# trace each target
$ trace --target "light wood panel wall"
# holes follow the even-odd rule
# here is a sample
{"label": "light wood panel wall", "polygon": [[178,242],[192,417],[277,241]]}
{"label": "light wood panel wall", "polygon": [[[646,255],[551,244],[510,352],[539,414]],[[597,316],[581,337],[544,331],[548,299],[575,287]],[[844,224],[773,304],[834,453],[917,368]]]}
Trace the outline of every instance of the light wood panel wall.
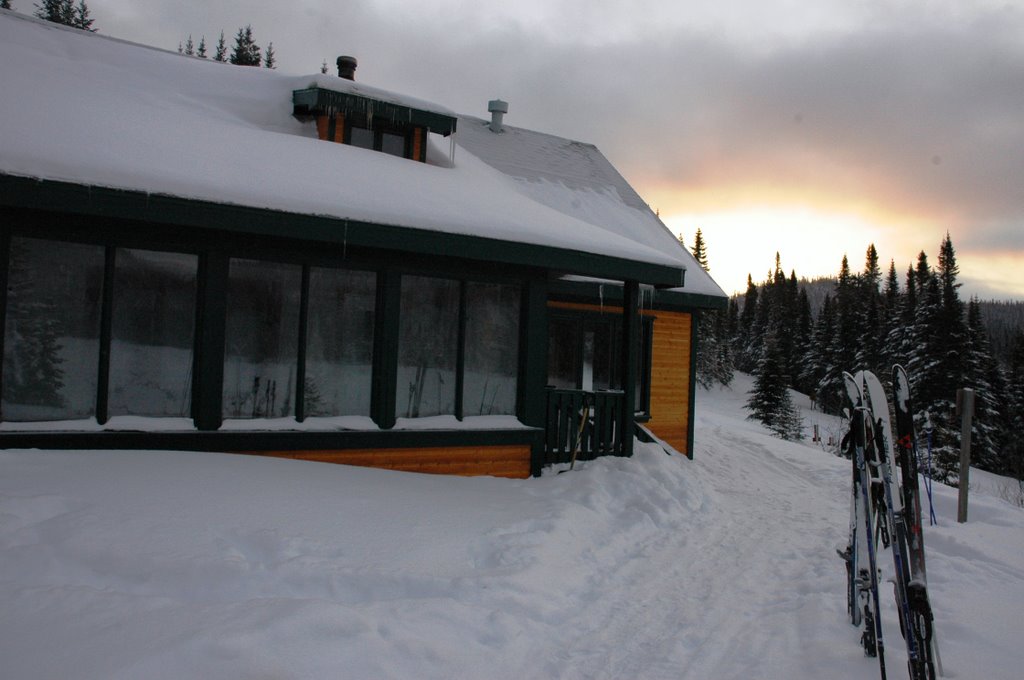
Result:
{"label": "light wood panel wall", "polygon": [[285,451],[270,452],[262,451],[244,452],[253,455],[260,455],[424,473],[470,476],[490,476],[516,478],[526,478],[530,476],[530,447],[526,445],[490,446],[333,450]]}

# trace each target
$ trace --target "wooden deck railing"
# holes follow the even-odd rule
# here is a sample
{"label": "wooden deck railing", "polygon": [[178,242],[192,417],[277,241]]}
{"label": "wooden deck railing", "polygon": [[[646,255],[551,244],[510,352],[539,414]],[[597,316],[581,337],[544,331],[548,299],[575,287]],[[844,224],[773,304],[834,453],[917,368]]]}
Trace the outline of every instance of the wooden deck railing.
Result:
{"label": "wooden deck railing", "polygon": [[[575,390],[548,388],[544,465],[570,462],[578,438],[580,442],[576,460],[588,460],[604,455],[622,454],[622,444],[618,423],[623,403],[623,392],[616,390],[591,392]],[[587,405],[587,418],[581,429],[580,425],[584,410]]]}

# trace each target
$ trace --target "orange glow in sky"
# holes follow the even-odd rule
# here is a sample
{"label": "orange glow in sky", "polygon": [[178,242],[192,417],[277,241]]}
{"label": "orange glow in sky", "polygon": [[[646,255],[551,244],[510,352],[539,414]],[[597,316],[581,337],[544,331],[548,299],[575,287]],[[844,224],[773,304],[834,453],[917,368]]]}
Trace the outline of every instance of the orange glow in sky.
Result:
{"label": "orange glow in sky", "polygon": [[775,252],[780,253],[782,266],[787,275],[794,270],[799,278],[812,278],[837,275],[844,253],[854,273],[862,271],[868,246],[875,244],[884,277],[892,259],[902,285],[908,267],[916,262],[919,251],[924,250],[934,268],[939,246],[948,229],[957,250],[962,279],[969,280],[963,292],[964,299],[975,294],[982,298],[1024,297],[1024,258],[1012,252],[971,250],[971,232],[953,227],[957,221],[953,216],[888,213],[868,205],[845,201],[839,197],[797,193],[799,189],[787,191],[736,186],[690,191],[655,190],[651,205],[659,211],[662,221],[691,248],[698,227],[705,241],[712,276],[728,295],[745,291],[748,273],[757,284],[764,281],[774,266]]}

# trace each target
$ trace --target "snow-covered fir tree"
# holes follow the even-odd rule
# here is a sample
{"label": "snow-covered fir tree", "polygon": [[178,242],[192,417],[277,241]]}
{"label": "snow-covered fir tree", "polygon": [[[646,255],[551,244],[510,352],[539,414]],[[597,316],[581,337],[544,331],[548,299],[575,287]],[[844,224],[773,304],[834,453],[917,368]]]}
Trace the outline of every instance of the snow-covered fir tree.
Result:
{"label": "snow-covered fir tree", "polygon": [[980,302],[972,297],[967,306],[967,348],[965,360],[964,386],[972,388],[975,393],[975,407],[972,431],[972,464],[987,470],[1004,473],[1009,472],[1005,463],[1002,448],[1003,433],[1009,426],[1009,413],[1005,410],[1009,397],[1006,375],[992,354],[989,339],[982,319]]}
{"label": "snow-covered fir tree", "polygon": [[185,55],[192,56],[195,54],[195,48],[193,40],[191,34],[190,34],[185,42],[183,50],[179,48],[179,51],[182,51]]}
{"label": "snow-covered fir tree", "polygon": [[[696,378],[703,387],[708,388],[716,384],[729,385],[733,376],[733,364],[731,348],[731,338],[727,337],[728,325],[725,313],[715,310],[701,310],[697,316],[698,330],[698,341],[696,351]],[[700,229],[697,228],[692,254],[704,270],[710,272],[705,242]]]}
{"label": "snow-covered fir tree", "polygon": [[196,51],[196,56],[203,58],[208,58],[207,49],[205,41],[205,36],[203,36],[200,41],[198,47]]}
{"label": "snow-covered fir tree", "polygon": [[751,412],[749,419],[758,420],[774,433],[783,439],[794,440],[802,439],[802,423],[789,395],[789,386],[790,379],[786,371],[786,363],[777,336],[773,333],[764,339],[762,355],[757,368],[754,386],[746,405]]}
{"label": "snow-covered fir tree", "polygon": [[273,49],[273,43],[269,42],[264,54],[263,65],[265,68],[272,69],[276,69],[276,56]]}

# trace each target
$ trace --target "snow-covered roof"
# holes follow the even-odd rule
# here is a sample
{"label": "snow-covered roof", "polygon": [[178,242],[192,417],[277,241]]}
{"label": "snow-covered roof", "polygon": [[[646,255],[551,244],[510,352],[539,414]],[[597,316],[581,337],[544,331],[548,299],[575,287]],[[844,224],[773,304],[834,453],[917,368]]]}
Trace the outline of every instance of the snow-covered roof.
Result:
{"label": "snow-covered roof", "polygon": [[637,231],[594,215],[631,210],[642,216],[635,200],[581,185],[569,188],[581,202],[579,209],[565,209],[563,188],[525,182],[503,168],[481,161],[471,146],[459,150],[452,166],[447,148],[430,147],[426,165],[355,147],[319,141],[312,122],[301,122],[292,115],[292,92],[301,88],[324,87],[448,115],[446,107],[323,75],[293,76],[266,69],[233,66],[68,28],[0,9],[0,174],[336,219],[569,250],[687,271],[686,288],[689,292],[697,268],[683,248],[664,248],[644,235],[646,217],[637,220]]}
{"label": "snow-covered roof", "polygon": [[661,252],[675,254],[686,269],[685,292],[726,297],[721,289],[595,145],[504,124],[500,133],[491,131],[489,120],[462,115],[459,124],[458,145],[516,181],[520,192],[542,204],[616,235],[632,239]]}

